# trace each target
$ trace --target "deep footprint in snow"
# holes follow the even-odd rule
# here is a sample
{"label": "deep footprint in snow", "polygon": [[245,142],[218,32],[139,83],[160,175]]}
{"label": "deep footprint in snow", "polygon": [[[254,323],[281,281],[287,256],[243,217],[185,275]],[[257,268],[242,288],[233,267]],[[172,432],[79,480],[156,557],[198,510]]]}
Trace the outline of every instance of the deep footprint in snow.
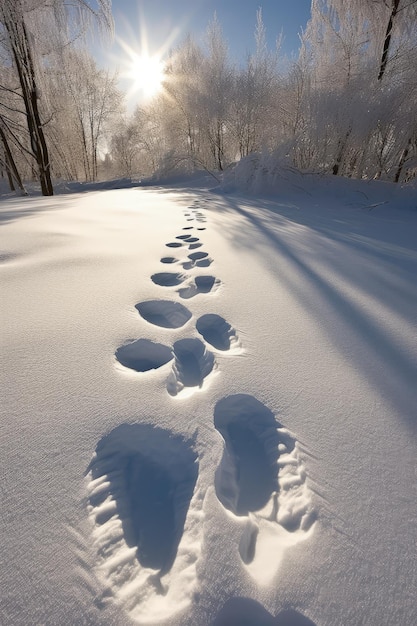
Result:
{"label": "deep footprint in snow", "polygon": [[185,390],[191,393],[197,389],[201,389],[206,378],[213,370],[215,365],[215,360],[213,354],[207,350],[203,343],[199,339],[192,338],[188,339],[182,339],[174,343],[173,348],[175,358],[170,376],[167,383],[167,389],[170,395],[176,396]]}
{"label": "deep footprint in snow", "polygon": [[196,323],[196,329],[203,337],[206,342],[216,349],[222,351],[227,351],[240,348],[240,343],[237,337],[236,332],[226,320],[217,314],[205,314],[198,319]]}
{"label": "deep footprint in snow", "polygon": [[183,240],[187,240],[193,237],[192,236],[191,234],[182,234],[184,235],[180,235],[176,236],[176,239]]}
{"label": "deep footprint in snow", "polygon": [[135,307],[143,318],[148,322],[157,326],[170,329],[177,329],[183,326],[191,319],[192,315],[190,311],[186,307],[179,303],[167,300],[153,300],[149,301],[146,301],[136,304]]}
{"label": "deep footprint in snow", "polygon": [[203,244],[200,242],[196,243],[191,243],[188,248],[190,250],[196,249],[202,247]]}
{"label": "deep footprint in snow", "polygon": [[215,292],[221,285],[221,281],[213,276],[197,276],[192,284],[187,287],[181,288],[178,292],[181,298],[185,299],[189,299],[199,294],[206,294]]}
{"label": "deep footprint in snow", "polygon": [[183,263],[182,266],[184,270],[189,270],[196,266],[199,267],[207,267],[211,265],[212,261],[208,256],[207,252],[198,251],[200,252],[195,252],[188,255],[189,260]]}
{"label": "deep footprint in snow", "polygon": [[164,244],[167,246],[165,247],[173,248],[177,248],[182,246],[183,245],[182,243],[178,241],[179,242],[171,242]]}
{"label": "deep footprint in snow", "polygon": [[208,256],[208,254],[207,252],[199,251],[198,252],[190,253],[188,256],[189,259],[193,261],[195,261],[201,259],[202,259]]}
{"label": "deep footprint in snow", "polygon": [[202,496],[198,486],[198,464],[193,442],[172,433],[150,425],[138,424],[122,424],[100,440],[88,469],[90,480],[88,487],[88,513],[93,525],[93,544],[97,557],[96,570],[99,577],[118,602],[133,619],[154,621],[157,614],[159,622],[172,616],[176,611],[184,609],[191,601],[196,581],[196,563],[200,554],[201,536],[200,515]]}
{"label": "deep footprint in snow", "polygon": [[252,396],[243,393],[223,398],[215,407],[214,424],[224,440],[223,456],[215,477],[216,496],[225,508],[240,517],[248,517],[239,546],[239,553],[248,570],[261,584],[269,581],[274,574],[286,548],[308,537],[315,519],[307,486],[304,466],[299,456],[297,443],[290,433],[279,424],[270,410]]}
{"label": "deep footprint in snow", "polygon": [[166,264],[172,264],[178,262],[178,261],[179,260],[174,257],[162,257],[160,260],[161,263]]}
{"label": "deep footprint in snow", "polygon": [[162,272],[151,275],[151,280],[156,284],[160,286],[167,287],[176,286],[182,283],[187,277],[183,274],[170,272]]}
{"label": "deep footprint in snow", "polygon": [[158,369],[173,359],[173,354],[171,349],[163,344],[155,343],[146,339],[140,339],[125,344],[117,349],[115,355],[118,362],[126,368],[139,372],[146,372],[153,369]]}

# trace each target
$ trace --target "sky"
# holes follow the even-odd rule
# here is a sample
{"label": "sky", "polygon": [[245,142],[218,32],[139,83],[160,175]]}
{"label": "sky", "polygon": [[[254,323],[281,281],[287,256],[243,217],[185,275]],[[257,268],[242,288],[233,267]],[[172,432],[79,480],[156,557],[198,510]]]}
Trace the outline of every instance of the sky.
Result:
{"label": "sky", "polygon": [[[254,36],[257,9],[261,8],[269,47],[274,50],[278,36],[282,33],[284,37],[281,48],[283,55],[290,56],[299,50],[299,33],[305,27],[310,15],[311,0],[219,0],[117,0],[113,0],[112,9],[115,25],[115,39],[112,45],[95,52],[100,64],[113,68],[118,68],[122,74],[129,54],[125,50],[139,54],[146,52],[151,55],[167,56],[189,33],[199,42],[203,40],[208,25],[215,13],[223,29],[224,37],[228,44],[231,60],[244,63],[248,52],[254,51],[255,43]],[[121,80],[122,86],[128,91],[128,82]]]}
{"label": "sky", "polygon": [[284,52],[288,54],[298,49],[299,42],[298,34],[305,26],[310,14],[311,0],[263,0],[164,0],[113,0],[112,5],[116,36],[140,44],[142,30],[146,27],[148,38],[148,44],[154,52],[180,42],[188,33],[192,33],[197,39],[203,37],[208,24],[216,13],[221,24],[233,58],[237,60],[242,59],[253,46],[257,10],[261,6],[269,44],[273,47],[278,36],[282,30],[285,37],[283,45]]}

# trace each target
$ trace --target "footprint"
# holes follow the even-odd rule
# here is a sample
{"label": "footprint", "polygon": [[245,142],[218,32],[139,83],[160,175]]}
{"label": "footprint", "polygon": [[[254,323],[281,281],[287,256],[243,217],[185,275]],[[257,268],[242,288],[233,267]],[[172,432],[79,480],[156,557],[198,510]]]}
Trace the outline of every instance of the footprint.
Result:
{"label": "footprint", "polygon": [[155,343],[146,339],[140,339],[125,344],[117,349],[115,355],[118,362],[125,367],[140,372],[146,372],[152,369],[158,369],[173,359],[173,354],[171,349],[163,344]]}
{"label": "footprint", "polygon": [[200,241],[199,243],[191,243],[189,246],[189,250],[191,250],[199,248],[203,245]]}
{"label": "footprint", "polygon": [[197,252],[191,253],[188,257],[189,261],[183,262],[182,266],[184,270],[189,270],[196,266],[201,267],[207,267],[211,265],[212,261],[213,260],[208,257],[208,253],[204,252]]}
{"label": "footprint", "polygon": [[203,337],[206,342],[216,349],[222,351],[228,351],[232,349],[240,348],[240,343],[237,337],[236,332],[226,320],[220,316],[215,314],[205,314],[198,319],[196,323],[196,329]]}
{"label": "footprint", "polygon": [[207,252],[199,251],[200,252],[195,252],[188,255],[188,258],[193,261],[195,261],[204,258],[208,256],[208,254]]}
{"label": "footprint", "polygon": [[206,230],[206,227],[197,227],[198,232],[199,231],[203,231]]}
{"label": "footprint", "polygon": [[194,443],[170,432],[150,425],[138,424],[122,424],[100,440],[88,470],[91,479],[88,485],[88,513],[93,525],[93,544],[96,554],[96,572],[115,599],[130,616],[142,623],[161,622],[183,609],[191,602],[196,583],[196,564],[201,550],[201,507],[203,498],[197,482],[198,466]]}
{"label": "footprint", "polygon": [[188,391],[188,395],[193,392],[196,388],[202,388],[204,380],[212,371],[215,365],[215,360],[213,354],[206,349],[204,345],[199,339],[190,338],[188,339],[182,339],[174,343],[173,347],[175,360],[167,384],[167,390],[171,396],[175,396],[184,391]]}
{"label": "footprint", "polygon": [[176,286],[182,283],[187,278],[184,274],[168,272],[161,272],[152,275],[151,279],[156,285],[167,287]]}
{"label": "footprint", "polygon": [[176,236],[176,239],[184,240],[188,240],[192,238],[191,234],[183,234],[185,235],[180,235]]}
{"label": "footprint", "polygon": [[210,266],[213,261],[209,258],[205,258],[207,259],[203,259],[196,261],[195,265],[199,267],[201,267],[205,268]]}
{"label": "footprint", "polygon": [[287,547],[307,538],[315,520],[309,491],[306,484],[305,468],[299,457],[297,443],[290,433],[279,424],[270,410],[251,395],[239,394],[224,398],[215,406],[214,425],[224,439],[223,456],[215,477],[216,495],[224,507],[238,517],[247,517],[239,546],[239,553],[249,572],[261,584],[268,583],[274,575]]}
{"label": "footprint", "polygon": [[213,292],[217,290],[221,284],[221,281],[213,276],[196,276],[194,281],[191,285],[187,287],[181,288],[178,292],[181,298],[185,299],[189,299],[199,294],[207,294]]}
{"label": "footprint", "polygon": [[174,257],[162,257],[160,260],[160,262],[166,264],[170,264],[178,262],[178,261],[179,260]]}
{"label": "footprint", "polygon": [[174,248],[181,247],[183,244],[180,242],[170,242],[165,244],[167,246],[165,247]]}
{"label": "footprint", "polygon": [[194,237],[190,236],[189,239],[187,236],[187,240],[186,243],[194,243],[199,241],[199,238],[198,237]]}
{"label": "footprint", "polygon": [[179,303],[167,300],[152,300],[150,301],[146,301],[136,304],[135,307],[143,318],[150,323],[163,328],[176,329],[182,327],[191,319],[192,315],[190,311],[186,307]]}
{"label": "footprint", "polygon": [[186,226],[185,228],[184,226],[182,230],[191,230],[194,228],[191,226]]}

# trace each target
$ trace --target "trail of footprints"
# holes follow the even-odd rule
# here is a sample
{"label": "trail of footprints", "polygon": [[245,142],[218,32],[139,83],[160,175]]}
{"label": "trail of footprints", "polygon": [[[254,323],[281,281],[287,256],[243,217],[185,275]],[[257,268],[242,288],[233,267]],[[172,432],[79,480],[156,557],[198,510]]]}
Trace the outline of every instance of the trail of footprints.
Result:
{"label": "trail of footprints", "polygon": [[[123,424],[101,439],[89,467],[88,512],[93,524],[93,536],[97,559],[97,569],[112,596],[132,618],[142,623],[161,623],[190,604],[197,586],[196,564],[201,553],[202,511],[205,490],[199,480],[196,443],[149,424]],[[272,578],[286,547],[308,537],[315,521],[304,467],[295,438],[277,422],[272,412],[251,395],[239,394],[223,398],[215,407],[214,426],[223,438],[223,454],[215,476],[215,493],[224,510],[244,522],[237,550],[243,565],[259,584],[267,584]],[[166,373],[166,390],[172,397],[185,398],[196,391],[204,389],[217,366],[215,354],[238,354],[243,351],[236,330],[220,315],[208,313],[199,317],[195,324],[196,336],[174,340],[169,346],[143,338],[129,341],[116,350],[115,357],[118,366],[143,375],[158,369]],[[139,315],[145,322],[174,332],[190,323],[193,313],[174,297],[189,300],[199,295],[212,297],[223,283],[213,275],[200,274],[201,268],[209,267],[213,262],[208,253],[201,249],[200,232],[205,230],[206,218],[197,199],[184,213],[187,224],[174,241],[165,244],[177,256],[162,256],[160,263],[182,270],[157,272],[149,278],[166,293],[166,298],[140,302],[135,305]],[[187,258],[180,259],[176,253],[184,251]]]}
{"label": "trail of footprints", "polygon": [[[212,349],[227,352],[235,353],[240,350],[240,344],[235,331],[220,315],[202,315],[196,322],[196,329],[200,336],[178,340],[167,346],[144,339],[130,341],[116,350],[115,356],[120,365],[138,372],[148,372],[153,369],[158,369],[172,360],[171,371],[167,379],[167,391],[172,396],[187,396],[197,390],[202,389],[207,378],[216,368],[216,361]],[[175,268],[181,265],[181,271],[167,271],[157,272],[150,277],[153,283],[165,289],[168,294],[173,292],[184,300],[189,300],[201,294],[214,294],[221,286],[221,281],[213,275],[200,274],[193,276],[188,272],[211,266],[213,262],[208,253],[202,250],[194,251],[197,246],[202,247],[201,239],[193,234],[195,226],[184,226],[185,232],[176,236],[176,241],[169,242],[165,245],[170,248],[183,248],[186,252],[186,259],[181,261],[176,256],[164,256],[160,258],[161,263]],[[136,308],[143,319],[152,324],[165,328],[178,329],[185,325],[192,316],[191,312],[182,304],[173,300],[152,300],[136,304]],[[192,207],[186,214],[187,218],[201,224],[207,222],[202,211]],[[197,226],[202,230],[206,226]]]}

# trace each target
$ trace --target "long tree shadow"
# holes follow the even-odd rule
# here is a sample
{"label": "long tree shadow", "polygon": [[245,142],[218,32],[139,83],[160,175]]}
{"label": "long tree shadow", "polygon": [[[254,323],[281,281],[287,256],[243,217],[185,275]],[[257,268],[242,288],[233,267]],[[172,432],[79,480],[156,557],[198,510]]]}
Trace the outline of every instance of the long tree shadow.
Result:
{"label": "long tree shadow", "polygon": [[254,600],[243,597],[235,597],[228,600],[222,608],[210,626],[316,626],[314,622],[294,609],[286,609],[282,611],[275,617],[268,612],[262,605]]}
{"label": "long tree shadow", "polygon": [[[280,282],[285,283],[291,293],[295,294],[303,306],[319,320],[321,329],[325,307],[337,315],[347,329],[343,334],[337,326],[330,324],[323,326],[330,335],[332,340],[342,353],[348,351],[349,359],[353,359],[365,378],[378,388],[379,392],[415,427],[415,415],[410,413],[410,406],[415,403],[410,395],[415,396],[415,382],[417,378],[417,366],[415,360],[400,342],[396,342],[392,334],[387,334],[377,315],[379,309],[375,306],[375,314],[371,315],[352,298],[348,297],[342,288],[327,279],[324,274],[308,263],[293,243],[293,238],[277,229],[273,218],[260,211],[255,214],[239,205],[238,199],[223,198],[222,208],[241,214],[254,229],[246,230],[240,225],[239,230],[230,234],[234,245],[241,245],[246,248],[250,240],[251,247],[261,246],[265,254],[265,240],[289,262],[298,274],[300,281],[288,280],[284,272],[279,273]],[[351,280],[353,287],[358,287],[366,291],[367,287],[366,275],[369,270],[363,266],[363,271],[352,274]],[[369,351],[356,354],[351,349],[351,341],[346,341],[348,333],[359,340]],[[348,278],[340,274],[337,281],[342,285]],[[375,367],[375,363],[384,363],[384,368]],[[327,234],[337,241],[337,234]],[[374,252],[374,261],[378,262],[378,254]],[[380,296],[382,302],[388,302],[385,292],[385,300]],[[407,274],[409,264],[412,259],[407,259]],[[413,293],[409,283],[408,294]],[[413,261],[413,265],[417,271],[417,263]],[[316,290],[312,298],[312,289]]]}

